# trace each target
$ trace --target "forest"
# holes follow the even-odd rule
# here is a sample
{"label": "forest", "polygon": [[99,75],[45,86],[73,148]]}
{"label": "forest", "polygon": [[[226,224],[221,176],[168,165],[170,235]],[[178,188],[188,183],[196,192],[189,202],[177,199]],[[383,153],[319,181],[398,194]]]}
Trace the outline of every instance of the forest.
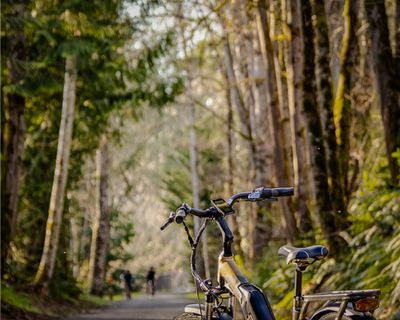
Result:
{"label": "forest", "polygon": [[[400,319],[400,0],[117,0],[109,1],[3,0],[1,8],[1,269],[2,312],[12,310],[6,292],[28,292],[47,299],[71,301],[84,294],[103,296],[107,289],[107,278],[117,280],[122,269],[141,275],[153,264],[159,274],[189,269],[189,253],[183,232],[176,227],[160,234],[159,228],[169,213],[185,202],[196,208],[209,208],[210,200],[261,187],[295,187],[295,195],[275,202],[258,204],[239,204],[228,222],[235,238],[234,247],[237,261],[249,278],[267,293],[279,318],[289,318],[292,300],[293,269],[277,256],[278,248],[286,243],[300,248],[318,243],[327,246],[330,256],[322,263],[317,263],[306,274],[305,292],[338,289],[378,288],[382,290],[378,319]],[[221,242],[218,228],[211,225],[202,243],[200,268],[207,277],[214,279]],[[198,230],[198,220],[190,220],[189,227]]]}

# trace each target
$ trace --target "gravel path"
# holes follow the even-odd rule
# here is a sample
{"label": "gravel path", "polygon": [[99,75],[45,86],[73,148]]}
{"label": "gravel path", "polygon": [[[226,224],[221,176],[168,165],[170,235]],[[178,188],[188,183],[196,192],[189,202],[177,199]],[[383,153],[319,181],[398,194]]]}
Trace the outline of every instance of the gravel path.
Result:
{"label": "gravel path", "polygon": [[171,319],[183,312],[183,309],[186,304],[194,303],[194,301],[187,298],[183,295],[173,294],[160,294],[155,295],[154,297],[145,296],[135,297],[130,300],[116,302],[112,304],[107,308],[102,310],[96,310],[92,313],[72,316],[65,318],[65,320],[136,320],[140,319],[147,320],[152,320]]}

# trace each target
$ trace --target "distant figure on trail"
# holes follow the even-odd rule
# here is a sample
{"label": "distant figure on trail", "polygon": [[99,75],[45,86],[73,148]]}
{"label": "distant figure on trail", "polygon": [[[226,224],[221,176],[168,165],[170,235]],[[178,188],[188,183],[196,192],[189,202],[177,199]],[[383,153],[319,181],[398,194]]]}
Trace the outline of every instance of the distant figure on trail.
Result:
{"label": "distant figure on trail", "polygon": [[150,268],[147,274],[146,278],[146,282],[147,286],[146,289],[147,293],[151,293],[151,295],[154,295],[155,293],[155,273],[156,273],[153,267],[150,267]]}
{"label": "distant figure on trail", "polygon": [[128,269],[121,274],[121,278],[123,278],[125,293],[127,299],[129,300],[131,299],[132,283],[132,275]]}

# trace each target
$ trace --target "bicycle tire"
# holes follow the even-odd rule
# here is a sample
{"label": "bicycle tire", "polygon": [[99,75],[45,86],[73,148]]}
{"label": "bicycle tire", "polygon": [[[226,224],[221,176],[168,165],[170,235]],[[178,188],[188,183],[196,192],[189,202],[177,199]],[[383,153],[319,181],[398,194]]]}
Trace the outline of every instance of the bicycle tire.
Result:
{"label": "bicycle tire", "polygon": [[[363,315],[361,316],[357,315],[353,316],[347,316],[343,315],[342,320],[375,320],[375,318],[371,316],[367,315]],[[325,314],[320,317],[319,320],[335,320],[336,318],[337,313],[333,312],[332,312]]]}
{"label": "bicycle tire", "polygon": [[198,314],[191,313],[187,313],[185,312],[175,317],[174,320],[200,320],[202,319],[200,315]]}
{"label": "bicycle tire", "polygon": [[[330,313],[325,314],[320,317],[319,320],[335,320],[337,315],[338,314],[334,312],[330,312]],[[342,320],[350,320],[352,319],[347,316],[343,315],[342,318]]]}

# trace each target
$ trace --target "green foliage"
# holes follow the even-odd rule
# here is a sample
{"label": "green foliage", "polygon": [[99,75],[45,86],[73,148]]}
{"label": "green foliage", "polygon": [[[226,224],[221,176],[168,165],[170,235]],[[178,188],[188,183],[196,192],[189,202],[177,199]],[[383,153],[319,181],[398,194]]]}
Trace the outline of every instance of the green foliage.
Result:
{"label": "green foliage", "polygon": [[129,221],[126,217],[124,217],[123,213],[115,209],[113,209],[110,214],[110,223],[111,231],[110,244],[110,248],[108,256],[108,263],[115,261],[118,261],[122,264],[124,264],[134,258],[130,253],[125,250],[126,245],[129,244],[135,235],[133,227],[133,223]]}
{"label": "green foliage", "polygon": [[2,303],[5,303],[17,308],[31,312],[35,313],[39,313],[40,311],[35,305],[34,301],[32,300],[32,296],[29,295],[25,293],[16,291],[16,290],[9,286],[1,282],[1,299]]}
{"label": "green foliage", "polygon": [[[78,57],[78,69],[75,120],[67,190],[75,190],[82,175],[82,166],[88,156],[92,155],[98,147],[99,139],[104,132],[117,139],[124,119],[128,116],[140,117],[139,107],[146,103],[158,108],[172,100],[183,88],[182,80],[170,74],[163,78],[157,71],[158,61],[164,56],[174,42],[173,34],[168,32],[145,44],[138,45],[140,37],[133,37],[139,30],[140,21],[134,21],[125,13],[123,1],[93,1],[89,3],[77,1],[37,0],[24,7],[23,15],[16,16],[13,4],[8,2],[3,3],[2,35],[2,96],[8,92],[14,92],[26,97],[25,116],[27,130],[23,162],[23,173],[18,230],[13,253],[13,269],[18,278],[29,278],[35,272],[40,258],[53,176],[59,126],[64,74],[64,58],[70,54]],[[9,43],[17,36],[22,35],[26,49],[26,60],[16,62],[23,79],[17,83],[11,83],[6,57],[11,55]],[[120,247],[132,237],[131,224],[115,226],[119,232],[113,245],[116,251],[111,255],[114,259],[121,256]],[[110,126],[110,117],[115,122],[120,122],[121,126]]]}
{"label": "green foliage", "polygon": [[382,299],[385,306],[392,305],[399,307],[400,295],[400,224],[400,190],[391,188],[387,170],[383,170],[387,163],[385,159],[380,162],[374,172],[364,173],[364,184],[352,202],[350,207],[354,221],[353,227],[355,236],[351,242],[352,254],[347,266],[343,271],[343,277],[334,281],[341,287],[372,287],[381,288],[383,295]]}
{"label": "green foliage", "polygon": [[67,301],[73,304],[77,303],[77,297],[83,292],[78,286],[76,279],[73,277],[72,272],[66,263],[62,264],[59,259],[57,262],[58,264],[55,269],[55,273],[53,277],[53,281],[50,284],[50,289],[53,298],[58,299],[62,301]]}
{"label": "green foliage", "polygon": [[[350,249],[351,253],[341,260],[337,261],[330,259],[321,263],[317,263],[308,269],[303,275],[303,288],[304,292],[331,290],[371,289],[378,288],[382,290],[381,302],[383,307],[390,307],[392,311],[400,307],[400,190],[392,188],[386,159],[383,155],[375,159],[371,166],[366,166],[363,173],[363,183],[353,198],[349,206],[352,220]],[[275,311],[282,316],[288,316],[293,296],[292,292],[293,288],[294,268],[278,264],[278,256],[266,254],[257,268],[258,281],[266,280],[263,287],[275,305]]]}

